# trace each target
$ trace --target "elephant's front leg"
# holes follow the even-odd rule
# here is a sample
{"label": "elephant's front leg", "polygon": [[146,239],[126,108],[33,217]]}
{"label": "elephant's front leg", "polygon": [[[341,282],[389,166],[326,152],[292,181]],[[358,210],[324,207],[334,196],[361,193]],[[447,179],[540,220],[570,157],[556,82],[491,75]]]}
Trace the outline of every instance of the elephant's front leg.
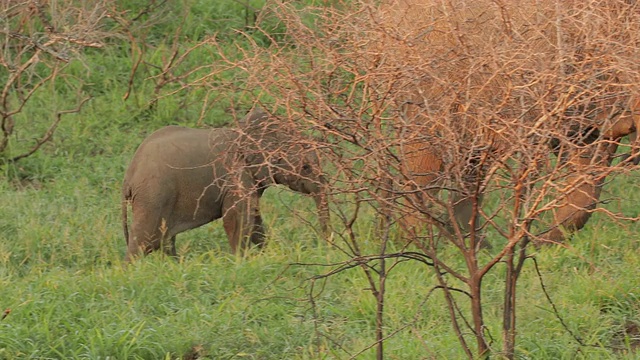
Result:
{"label": "elephant's front leg", "polygon": [[577,184],[574,188],[563,194],[562,193],[563,200],[561,204],[554,212],[554,223],[547,237],[551,242],[558,243],[564,241],[566,233],[572,233],[583,228],[598,205],[602,188],[605,182],[605,177],[591,181],[584,181],[585,172],[592,166],[598,166],[605,167],[610,166],[612,160],[617,150],[617,143],[605,144],[594,152],[590,152],[586,154],[578,153],[572,161],[572,166],[569,170],[573,172],[573,175],[569,175],[566,179],[567,184]]}
{"label": "elephant's front leg", "polygon": [[248,194],[228,194],[223,202],[223,225],[228,237],[232,252],[237,253],[239,248],[245,249],[249,242],[259,241],[259,235],[253,233],[257,230],[262,231],[262,221],[259,214],[258,201],[258,195],[253,191]]}
{"label": "elephant's front leg", "polygon": [[266,232],[263,222],[262,218],[259,213],[254,217],[254,226],[250,238],[251,243],[261,248],[263,247],[265,242]]}
{"label": "elephant's front leg", "polygon": [[162,248],[165,255],[172,257],[172,258],[177,259],[177,254],[175,242],[176,242],[176,237],[175,235],[170,238],[165,238],[162,243]]}

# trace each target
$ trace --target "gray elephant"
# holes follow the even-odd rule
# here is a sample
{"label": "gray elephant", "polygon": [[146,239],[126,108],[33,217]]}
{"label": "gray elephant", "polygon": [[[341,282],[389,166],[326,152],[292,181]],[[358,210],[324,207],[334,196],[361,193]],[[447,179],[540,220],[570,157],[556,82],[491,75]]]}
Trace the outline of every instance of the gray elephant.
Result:
{"label": "gray elephant", "polygon": [[[326,234],[329,217],[325,194],[326,182],[321,173],[318,157],[314,149],[300,142],[301,137],[270,119],[262,109],[256,109],[240,122],[239,128],[195,129],[176,126],[169,126],[158,130],[145,139],[137,150],[125,175],[122,191],[123,228],[127,244],[126,261],[161,248],[167,255],[176,256],[175,236],[180,233],[203,225],[221,218],[233,252],[245,247],[251,242],[261,246],[264,241],[264,231],[259,210],[260,197],[269,185],[282,184],[297,192],[313,195],[318,207],[322,231]],[[130,203],[133,217],[129,234],[127,215]]]}

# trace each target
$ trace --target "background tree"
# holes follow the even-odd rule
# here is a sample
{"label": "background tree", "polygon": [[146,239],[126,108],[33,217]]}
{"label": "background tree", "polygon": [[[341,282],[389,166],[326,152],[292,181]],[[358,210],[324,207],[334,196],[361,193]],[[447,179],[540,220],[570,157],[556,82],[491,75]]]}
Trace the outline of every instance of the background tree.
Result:
{"label": "background tree", "polygon": [[[104,40],[111,35],[105,28],[105,20],[108,16],[108,7],[105,1],[80,2],[76,1],[55,2],[41,1],[3,1],[0,8],[2,53],[0,59],[0,75],[3,85],[0,95],[0,152],[2,161],[14,162],[33,154],[45,143],[51,139],[64,114],[79,112],[89,98],[85,90],[87,84],[74,67],[81,64],[83,51],[104,47]],[[49,111],[42,114],[43,119],[34,119],[29,123],[16,123],[15,116],[27,106],[40,107]],[[36,93],[49,93],[47,98],[36,97]],[[34,139],[20,145],[20,138]]]}

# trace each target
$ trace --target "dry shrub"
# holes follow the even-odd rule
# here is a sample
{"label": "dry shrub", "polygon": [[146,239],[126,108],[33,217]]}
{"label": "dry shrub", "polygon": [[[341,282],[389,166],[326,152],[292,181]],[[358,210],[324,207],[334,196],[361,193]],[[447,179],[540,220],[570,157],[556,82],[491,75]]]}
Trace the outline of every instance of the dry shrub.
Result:
{"label": "dry shrub", "polygon": [[[596,183],[610,172],[608,156],[596,156],[592,152],[605,153],[600,140],[616,139],[632,130],[628,126],[612,135],[611,127],[627,121],[638,78],[636,62],[638,29],[636,5],[616,1],[564,2],[528,1],[416,1],[396,0],[377,5],[367,0],[299,10],[290,4],[270,3],[268,10],[286,23],[288,40],[275,50],[254,48],[238,66],[247,70],[247,88],[277,108],[286,109],[286,118],[297,120],[299,126],[323,134],[325,143],[346,144],[332,161],[353,187],[376,189],[373,199],[391,206],[396,216],[418,216],[420,223],[433,221],[433,203],[440,203],[440,215],[454,206],[434,190],[446,188],[456,195],[450,199],[473,198],[507,186],[519,176],[511,162],[519,162],[529,178],[519,185],[533,191],[530,198],[568,192],[584,183]],[[574,161],[551,164],[548,144],[553,140],[565,159],[578,159],[589,153],[590,158],[606,160],[581,164],[580,177],[566,183],[567,173],[575,172]],[[539,200],[529,210],[531,218],[564,205],[557,198],[551,201]],[[584,149],[584,140],[594,127],[604,135]],[[602,176],[584,177],[593,165]],[[355,167],[355,159],[367,165]],[[477,176],[479,171],[491,176]],[[376,176],[362,176],[368,172]]]}
{"label": "dry shrub", "polygon": [[[422,188],[436,177],[424,177],[425,172],[442,173],[436,162],[426,167],[423,160],[435,153],[451,167],[451,175],[464,193],[477,192],[477,187],[468,183],[475,181],[476,175],[464,169],[470,159],[478,158],[477,149],[487,149],[492,155],[503,154],[502,161],[524,153],[533,160],[528,166],[538,168],[546,162],[544,144],[551,139],[572,148],[581,141],[575,135],[591,134],[588,129],[608,130],[616,124],[625,124],[607,133],[607,138],[614,139],[629,132],[628,118],[621,119],[618,109],[629,110],[637,78],[637,66],[629,61],[636,55],[637,27],[635,6],[619,2],[563,2],[515,1],[502,3],[497,1],[386,1],[375,21],[384,30],[373,47],[376,55],[375,66],[402,68],[403,78],[414,80],[402,89],[400,108],[415,128],[405,134],[405,172]],[[583,208],[594,209],[604,177],[586,180],[580,176],[569,179],[569,185],[561,188],[560,194],[568,194],[568,202],[557,202],[552,208],[559,207],[556,223],[565,222],[567,226],[581,228],[589,214],[583,212],[574,220],[564,220]],[[593,148],[573,152],[565,172],[580,172],[594,161],[586,162],[580,158],[592,157],[596,164],[609,165],[610,157],[593,153],[609,153],[593,143]],[[551,229],[551,236],[540,239],[562,240],[560,229]],[[425,138],[424,133],[436,134],[436,146],[432,138]]]}
{"label": "dry shrub", "polygon": [[[579,229],[592,211],[602,211],[619,220],[626,216],[595,208],[605,177],[625,171],[624,162],[611,164],[620,138],[636,130],[639,73],[640,7],[636,2],[616,0],[583,1],[391,0],[381,2],[363,0],[338,2],[330,7],[297,7],[291,2],[269,2],[268,10],[286,24],[288,40],[267,49],[253,47],[240,62],[229,63],[246,71],[246,85],[258,100],[281,110],[282,119],[316,136],[318,145],[332,172],[336,196],[352,206],[340,208],[338,235],[345,240],[344,251],[363,261],[359,235],[353,226],[365,203],[389,220],[380,235],[378,282],[370,282],[381,307],[385,277],[384,264],[391,225],[398,223],[405,228],[404,239],[408,250],[415,245],[440,273],[448,274],[466,284],[472,311],[471,327],[477,355],[490,351],[484,332],[481,292],[482,277],[500,261],[507,266],[502,351],[507,357],[514,357],[515,329],[515,282],[526,258],[526,246],[532,240],[559,240],[563,234],[558,224]],[[439,275],[461,344],[469,357],[473,357],[448,281]],[[454,270],[438,251],[442,242],[453,244],[465,258],[466,270]],[[484,235],[495,245],[489,260],[480,261],[476,251]],[[382,316],[378,317],[378,344],[382,354]],[[465,216],[455,218],[465,204]],[[491,197],[490,207],[481,201]]]}

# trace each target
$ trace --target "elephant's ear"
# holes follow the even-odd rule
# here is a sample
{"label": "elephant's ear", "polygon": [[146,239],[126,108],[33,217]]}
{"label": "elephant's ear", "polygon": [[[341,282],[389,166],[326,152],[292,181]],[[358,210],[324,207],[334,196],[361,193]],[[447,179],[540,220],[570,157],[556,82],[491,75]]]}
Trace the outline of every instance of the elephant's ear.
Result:
{"label": "elephant's ear", "polygon": [[267,113],[264,109],[257,105],[253,110],[246,115],[240,122],[241,125],[251,127],[259,126],[261,124],[265,122],[268,117]]}
{"label": "elephant's ear", "polygon": [[270,116],[265,110],[258,106],[256,106],[252,111],[245,116],[239,123],[241,130],[257,139],[265,140],[270,139],[274,136],[281,136],[282,130],[275,119]]}

